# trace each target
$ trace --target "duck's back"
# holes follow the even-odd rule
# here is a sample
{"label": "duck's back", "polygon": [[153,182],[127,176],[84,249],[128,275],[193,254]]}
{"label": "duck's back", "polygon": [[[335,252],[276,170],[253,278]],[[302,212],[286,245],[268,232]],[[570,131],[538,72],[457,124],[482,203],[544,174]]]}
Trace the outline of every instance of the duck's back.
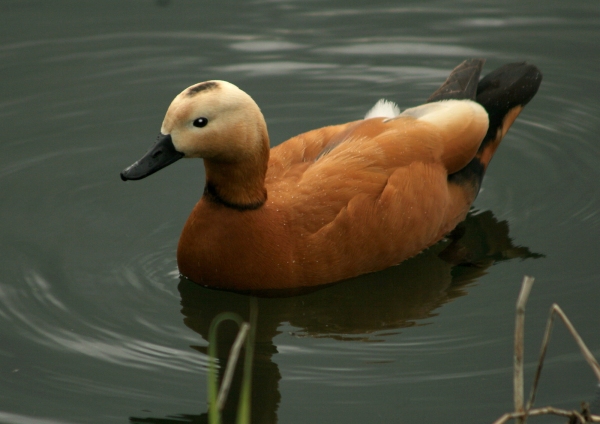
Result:
{"label": "duck's back", "polygon": [[[393,189],[402,193],[418,181],[436,179],[440,177],[444,180],[442,187],[447,188],[446,179],[448,175],[461,169],[474,157],[487,129],[487,114],[478,104],[468,101],[448,101],[410,109],[393,119],[376,118],[315,130],[293,138],[272,150],[266,181],[269,199],[278,205],[303,217],[297,219],[297,225],[313,233],[333,221],[344,208],[357,196],[365,196],[375,201]],[[406,172],[410,172],[410,177],[398,178]],[[419,164],[423,165],[421,171],[413,170]]]}
{"label": "duck's back", "polygon": [[273,149],[266,182],[269,198],[268,206],[285,212],[288,227],[293,233],[293,275],[303,281],[333,281],[386,267],[416,254],[442,237],[464,218],[475,195],[472,190],[449,185],[448,175],[464,167],[474,156],[487,130],[487,114],[478,104],[467,101],[449,101],[412,109],[393,119],[376,118],[317,130],[300,135]]}

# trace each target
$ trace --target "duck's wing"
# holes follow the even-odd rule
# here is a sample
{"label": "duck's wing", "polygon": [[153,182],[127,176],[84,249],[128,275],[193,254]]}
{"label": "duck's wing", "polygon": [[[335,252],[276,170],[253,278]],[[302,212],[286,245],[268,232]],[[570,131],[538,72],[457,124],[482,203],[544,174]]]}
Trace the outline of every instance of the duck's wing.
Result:
{"label": "duck's wing", "polygon": [[325,155],[338,145],[345,142],[351,135],[354,129],[364,121],[361,120],[341,125],[329,126],[298,135],[271,149],[267,175],[266,176],[266,185],[276,184],[286,179],[295,180],[301,178],[307,168],[311,166],[316,160]]}
{"label": "duck's wing", "polygon": [[[391,266],[418,253],[437,241],[456,226],[467,213],[472,197],[458,186],[448,184],[448,166],[460,166],[455,157],[445,163],[444,141],[456,142],[472,138],[467,149],[473,157],[487,128],[487,115],[478,108],[473,108],[486,117],[483,125],[475,125],[479,134],[474,137],[459,137],[450,130],[455,120],[444,118],[453,102],[461,112],[452,112],[462,123],[470,120],[471,101],[448,101],[442,108],[428,107],[416,116],[408,115],[389,120],[378,118],[367,120],[353,130],[347,139],[308,165],[302,175],[284,179],[268,187],[269,199],[279,212],[287,215],[287,227],[296,246],[292,260],[302,264],[300,272],[304,281],[333,281]],[[428,122],[431,115],[438,115],[440,121]],[[469,161],[467,153],[461,162]]]}
{"label": "duck's wing", "polygon": [[[492,155],[502,138],[522,108],[535,94],[541,80],[541,73],[532,65],[514,63],[500,68],[477,82],[483,60],[476,59],[462,62],[429,100],[443,99],[404,111],[398,117],[390,119],[374,118],[316,130],[297,136],[273,150],[266,182],[270,199],[287,204],[289,210],[296,211],[312,232],[331,222],[358,196],[376,201],[386,192],[393,192],[398,201],[396,207],[389,201],[390,213],[400,213],[406,203],[403,198],[425,196],[439,203],[439,209],[452,216],[465,213],[478,192],[479,182]],[[427,181],[436,181],[437,188],[430,187],[421,193],[413,188]],[[445,99],[450,96],[464,98],[475,97],[477,101]],[[445,203],[450,200],[456,203],[456,208],[450,207]],[[420,207],[416,198],[415,209]]]}
{"label": "duck's wing", "polygon": [[272,160],[277,164],[287,162],[291,167],[272,174],[268,184],[269,200],[288,215],[288,228],[297,247],[293,260],[300,264],[298,271],[304,281],[333,281],[390,266],[416,254],[439,240],[464,219],[478,191],[480,178],[496,147],[524,105],[537,91],[541,77],[537,68],[522,64],[500,68],[478,83],[473,102],[473,89],[480,67],[479,62],[468,62],[458,68],[448,80],[432,97],[436,101],[406,111],[393,119],[375,118],[309,132],[290,142],[312,153],[301,162],[292,162],[287,155],[285,144],[273,151]]}
{"label": "duck's wing", "polygon": [[[445,190],[447,175],[467,165],[474,156],[487,130],[487,115],[482,107],[471,101],[461,101],[453,100],[426,105],[408,110],[396,118],[391,119],[375,118],[335,127],[328,127],[300,135],[271,151],[272,157],[266,183],[270,200],[280,203],[283,209],[290,210],[302,217],[302,222],[307,231],[315,231],[332,220],[357,196],[368,196],[374,203],[387,187],[400,182],[407,191],[414,181],[433,178],[442,182],[441,189]],[[285,146],[289,144],[307,146],[304,151],[311,151],[310,146],[325,146],[318,154],[304,155],[302,161],[293,162]],[[411,165],[415,163],[424,164],[418,171]],[[402,179],[392,178],[395,173],[403,174]],[[288,169],[282,166],[287,163]]]}
{"label": "duck's wing", "polygon": [[[299,178],[313,162],[328,154],[335,148],[351,139],[356,137],[355,131],[364,122],[361,120],[341,125],[326,127],[299,135],[272,149],[267,178],[267,184],[286,178]],[[455,68],[441,87],[429,97],[428,102],[452,99],[461,99],[474,100],[476,95],[479,76],[485,59],[468,59]],[[376,117],[396,117],[400,114],[397,105],[382,99],[367,113],[365,120]],[[434,121],[439,114],[434,113],[435,107],[409,109],[403,116],[429,114],[429,120]],[[361,135],[372,139],[378,131],[386,131],[386,128],[377,129],[370,126],[365,136],[364,131],[360,131]],[[383,115],[377,111],[382,107],[388,111]],[[447,116],[451,108],[442,108]]]}

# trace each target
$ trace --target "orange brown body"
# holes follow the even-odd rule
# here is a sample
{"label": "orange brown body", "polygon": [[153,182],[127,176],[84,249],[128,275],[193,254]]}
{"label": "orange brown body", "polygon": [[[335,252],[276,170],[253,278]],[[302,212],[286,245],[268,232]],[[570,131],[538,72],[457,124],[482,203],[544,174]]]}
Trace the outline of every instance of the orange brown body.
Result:
{"label": "orange brown body", "polygon": [[[406,111],[396,116],[376,117],[319,129],[297,136],[272,149],[262,114],[250,97],[229,83],[216,81],[198,84],[185,90],[172,102],[161,130],[167,146],[147,154],[152,160],[169,155],[204,158],[207,186],[204,195],[194,208],[184,227],[178,246],[177,257],[180,273],[198,283],[219,288],[235,290],[285,289],[326,284],[395,265],[439,241],[464,219],[478,192],[482,175],[500,141],[526,102],[534,95],[542,75],[537,73],[535,90],[518,98],[499,112],[491,109],[498,99],[483,89],[480,102],[459,96],[448,98],[448,82],[435,94],[443,99]],[[135,169],[145,165],[150,169],[141,178],[156,170],[158,165],[142,163],[144,157],[122,174],[123,179],[138,179]]]}

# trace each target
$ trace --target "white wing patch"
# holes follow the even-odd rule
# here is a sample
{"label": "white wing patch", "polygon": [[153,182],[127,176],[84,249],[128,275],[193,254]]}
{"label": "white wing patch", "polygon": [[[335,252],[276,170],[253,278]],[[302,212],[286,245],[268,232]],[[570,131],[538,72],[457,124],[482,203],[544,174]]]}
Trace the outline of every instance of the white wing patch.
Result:
{"label": "white wing patch", "polygon": [[444,100],[430,103],[405,110],[400,116],[410,116],[420,120],[428,122],[442,128],[455,128],[455,132],[459,128],[464,128],[471,122],[479,122],[483,130],[487,131],[488,123],[488,115],[484,108],[479,104],[470,100]]}
{"label": "white wing patch", "polygon": [[400,114],[400,110],[398,106],[393,102],[389,101],[385,99],[380,99],[367,113],[363,119],[367,119],[379,117],[388,118],[394,118]]}

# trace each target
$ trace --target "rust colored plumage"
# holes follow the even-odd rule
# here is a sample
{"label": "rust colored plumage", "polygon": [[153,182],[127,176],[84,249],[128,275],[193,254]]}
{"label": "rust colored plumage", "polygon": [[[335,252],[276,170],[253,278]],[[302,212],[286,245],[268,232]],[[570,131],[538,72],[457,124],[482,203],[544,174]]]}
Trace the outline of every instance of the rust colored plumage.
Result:
{"label": "rust colored plumage", "polygon": [[[177,257],[180,272],[197,283],[230,290],[285,289],[326,284],[388,267],[415,255],[438,241],[464,219],[478,192],[482,176],[500,141],[522,108],[535,95],[542,76],[534,66],[525,64],[506,65],[478,82],[483,60],[472,59],[460,65],[425,105],[408,110],[395,117],[377,117],[319,129],[297,136],[270,150],[268,136],[262,115],[249,96],[230,84],[220,81],[211,82],[209,90],[196,90],[191,97],[188,88],[174,100],[165,118],[161,132],[170,139],[176,153],[204,159],[207,176],[205,193],[193,210],[184,227],[179,243]],[[143,166],[151,168],[151,173],[172,161],[170,148],[156,148],[121,174],[123,179],[143,178],[136,169]],[[189,124],[201,116],[208,121],[206,128],[196,129]]]}

